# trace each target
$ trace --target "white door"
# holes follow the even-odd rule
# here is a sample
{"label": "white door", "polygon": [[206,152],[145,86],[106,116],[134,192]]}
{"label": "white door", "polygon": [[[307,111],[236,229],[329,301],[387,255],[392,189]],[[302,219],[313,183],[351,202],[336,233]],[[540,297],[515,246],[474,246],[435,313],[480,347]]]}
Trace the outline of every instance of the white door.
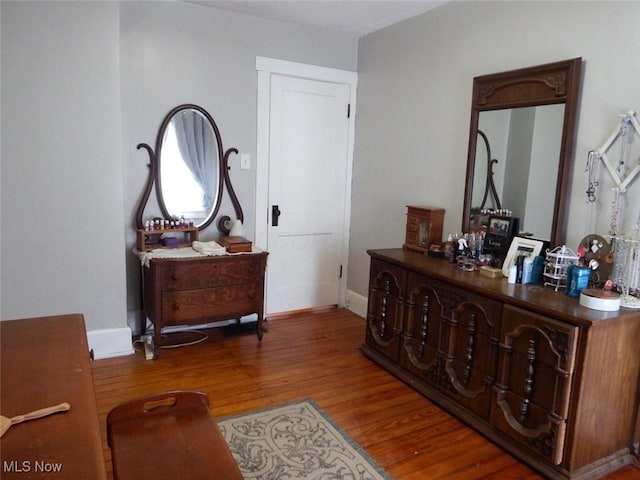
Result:
{"label": "white door", "polygon": [[267,247],[269,254],[266,284],[266,314],[303,309],[339,303],[342,263],[345,253],[345,233],[346,197],[349,161],[349,123],[348,114],[350,91],[349,85],[272,74],[270,85],[268,196],[268,230]]}

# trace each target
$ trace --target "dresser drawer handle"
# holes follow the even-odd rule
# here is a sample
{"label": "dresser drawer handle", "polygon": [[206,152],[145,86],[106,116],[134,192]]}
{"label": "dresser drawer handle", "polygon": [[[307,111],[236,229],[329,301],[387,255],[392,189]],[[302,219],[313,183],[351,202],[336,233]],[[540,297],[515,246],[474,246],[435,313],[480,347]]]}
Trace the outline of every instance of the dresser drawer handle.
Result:
{"label": "dresser drawer handle", "polygon": [[256,295],[255,293],[248,293],[247,296],[247,298],[252,300],[255,299]]}
{"label": "dresser drawer handle", "polygon": [[180,309],[180,305],[176,303],[175,302],[172,306],[172,308],[175,312],[176,311]]}
{"label": "dresser drawer handle", "polygon": [[179,278],[179,276],[175,273],[174,272],[171,276],[171,278],[173,281],[177,281]]}

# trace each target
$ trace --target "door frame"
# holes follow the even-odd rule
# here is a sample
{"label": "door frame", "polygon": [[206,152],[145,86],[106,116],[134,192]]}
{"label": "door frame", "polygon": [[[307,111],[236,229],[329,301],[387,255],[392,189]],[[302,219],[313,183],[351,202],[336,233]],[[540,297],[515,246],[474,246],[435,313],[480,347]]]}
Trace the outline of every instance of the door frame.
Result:
{"label": "door frame", "polygon": [[[271,78],[274,74],[332,83],[345,84],[350,87],[347,147],[347,165],[345,183],[345,202],[343,216],[343,238],[340,255],[342,270],[339,286],[339,305],[344,306],[346,301],[348,270],[351,203],[351,192],[354,146],[356,103],[357,73],[349,71],[264,57],[256,56],[257,84],[257,130],[255,220],[255,246],[268,251],[268,230],[270,219],[270,211],[268,203],[269,157],[270,135],[270,100]],[[265,282],[269,281],[267,276]]]}

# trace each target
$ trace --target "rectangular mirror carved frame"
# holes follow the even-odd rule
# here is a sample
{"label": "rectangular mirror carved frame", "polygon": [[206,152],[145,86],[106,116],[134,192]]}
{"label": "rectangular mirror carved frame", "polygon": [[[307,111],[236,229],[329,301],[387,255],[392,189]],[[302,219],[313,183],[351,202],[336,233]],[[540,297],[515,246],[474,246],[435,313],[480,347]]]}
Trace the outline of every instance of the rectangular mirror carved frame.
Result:
{"label": "rectangular mirror carved frame", "polygon": [[551,245],[557,245],[564,242],[566,237],[567,201],[566,194],[572,168],[572,159],[582,59],[573,59],[526,68],[475,77],[473,81],[473,88],[466,182],[462,226],[463,231],[469,231],[471,219],[473,183],[478,124],[480,113],[486,111],[559,104],[564,104],[565,107],[555,193],[555,199],[550,240]]}

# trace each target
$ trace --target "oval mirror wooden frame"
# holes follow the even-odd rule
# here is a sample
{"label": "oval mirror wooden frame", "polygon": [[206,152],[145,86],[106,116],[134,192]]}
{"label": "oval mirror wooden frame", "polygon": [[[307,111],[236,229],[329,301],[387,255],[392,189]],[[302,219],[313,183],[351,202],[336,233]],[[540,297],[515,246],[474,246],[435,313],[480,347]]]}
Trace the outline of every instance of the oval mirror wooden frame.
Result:
{"label": "oval mirror wooden frame", "polygon": [[[221,135],[216,123],[208,112],[203,108],[193,104],[182,104],[172,109],[163,119],[156,138],[155,151],[146,143],[137,144],[137,149],[145,149],[148,153],[150,161],[149,166],[149,174],[145,188],[136,211],[136,227],[140,229],[144,228],[143,214],[152,190],[155,184],[158,204],[163,215],[168,219],[172,217],[162,196],[162,191],[159,167],[161,150],[165,132],[174,115],[184,110],[195,110],[204,116],[212,127],[216,139],[217,145],[219,167],[218,190],[215,203],[205,220],[197,226],[198,230],[203,230],[213,222],[219,210],[221,203],[223,189],[225,185],[228,192],[236,214],[236,218],[244,223],[244,218],[242,208],[230,180],[229,173],[229,158],[232,153],[237,155],[238,149],[230,148],[224,153]],[[224,235],[229,235],[231,218],[225,215],[220,217],[218,221],[218,229]]]}
{"label": "oval mirror wooden frame", "polygon": [[221,136],[218,128],[214,120],[208,112],[199,106],[191,104],[185,104],[177,107],[170,111],[165,117],[162,122],[157,135],[155,149],[155,153],[157,164],[155,175],[156,194],[158,203],[165,218],[172,218],[176,217],[168,206],[170,199],[165,197],[166,193],[164,186],[164,182],[170,179],[163,179],[163,164],[169,160],[166,156],[163,151],[167,134],[167,130],[176,117],[184,112],[195,112],[203,117],[210,126],[215,138],[215,154],[216,158],[210,160],[215,161],[215,170],[217,170],[216,189],[212,204],[203,220],[196,224],[197,229],[204,229],[211,223],[217,214],[220,207],[223,187],[223,172],[222,165],[224,155]]}

